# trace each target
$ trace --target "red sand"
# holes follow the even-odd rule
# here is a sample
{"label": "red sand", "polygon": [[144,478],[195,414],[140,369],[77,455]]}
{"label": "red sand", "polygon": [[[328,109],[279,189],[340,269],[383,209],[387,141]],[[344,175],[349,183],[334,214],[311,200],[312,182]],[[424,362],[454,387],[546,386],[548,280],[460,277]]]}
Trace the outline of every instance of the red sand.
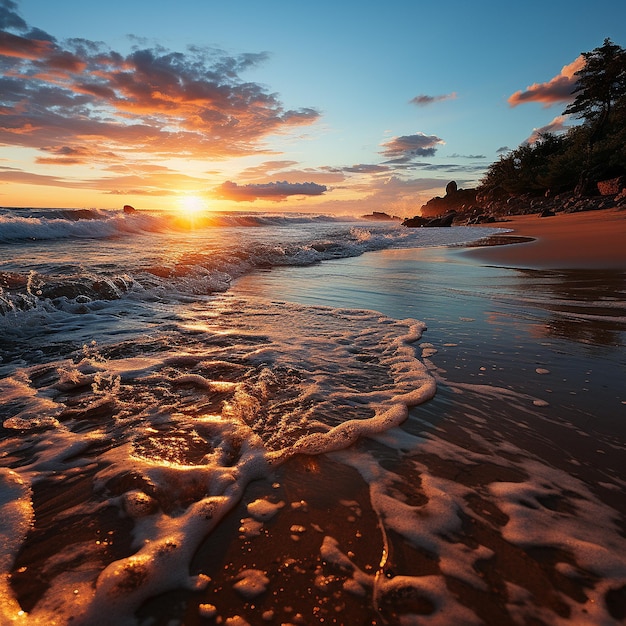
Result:
{"label": "red sand", "polygon": [[626,269],[626,210],[609,209],[605,210],[566,214],[542,218],[536,215],[511,216],[509,221],[497,225],[514,230],[511,235],[532,237],[536,239],[532,242],[472,248],[465,252],[485,264],[546,269],[568,269],[599,268]]}

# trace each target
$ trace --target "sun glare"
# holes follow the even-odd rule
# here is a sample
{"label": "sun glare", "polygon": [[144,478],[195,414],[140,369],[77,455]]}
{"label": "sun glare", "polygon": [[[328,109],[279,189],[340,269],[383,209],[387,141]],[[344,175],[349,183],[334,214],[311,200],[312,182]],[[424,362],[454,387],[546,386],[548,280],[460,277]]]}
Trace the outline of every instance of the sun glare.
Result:
{"label": "sun glare", "polygon": [[206,210],[206,204],[204,200],[199,196],[195,195],[186,195],[181,197],[179,204],[180,209],[185,215],[192,216],[198,214]]}

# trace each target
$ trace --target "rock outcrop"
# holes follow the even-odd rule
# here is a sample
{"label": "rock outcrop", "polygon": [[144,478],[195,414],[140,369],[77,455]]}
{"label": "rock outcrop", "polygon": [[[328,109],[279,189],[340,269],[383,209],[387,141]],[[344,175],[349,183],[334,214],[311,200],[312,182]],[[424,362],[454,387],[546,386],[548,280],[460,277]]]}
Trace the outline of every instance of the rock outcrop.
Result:
{"label": "rock outcrop", "polygon": [[433,217],[440,216],[451,211],[465,212],[472,206],[476,204],[476,189],[459,189],[455,181],[450,181],[446,187],[446,195],[443,197],[435,197],[422,206],[420,210],[422,217]]}
{"label": "rock outcrop", "polygon": [[542,196],[530,194],[508,195],[501,189],[479,196],[474,189],[458,189],[454,180],[447,184],[445,197],[435,197],[422,206],[421,215],[403,220],[403,225],[411,227],[442,224],[433,221],[440,220],[453,214],[454,224],[482,224],[503,221],[508,215],[537,214],[546,217],[562,212],[575,212],[616,208],[626,210],[626,175],[587,185],[583,194],[581,184],[575,190],[553,195],[549,190]]}
{"label": "rock outcrop", "polygon": [[608,180],[597,182],[597,187],[600,195],[605,196],[616,196],[622,192],[626,187],[626,177],[622,176]]}
{"label": "rock outcrop", "polygon": [[403,221],[401,225],[408,227],[450,227],[457,215],[456,211],[451,211],[441,216],[433,218],[425,218],[420,216],[416,216],[412,218],[408,218]]}

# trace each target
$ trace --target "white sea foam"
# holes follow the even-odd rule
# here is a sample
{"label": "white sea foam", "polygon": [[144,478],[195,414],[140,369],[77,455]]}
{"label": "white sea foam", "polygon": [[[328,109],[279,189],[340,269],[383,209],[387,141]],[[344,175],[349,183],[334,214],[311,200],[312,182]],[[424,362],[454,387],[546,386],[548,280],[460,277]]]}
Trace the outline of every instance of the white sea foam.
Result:
{"label": "white sea foam", "polygon": [[[72,616],[77,624],[102,624],[113,609],[122,624],[148,598],[178,586],[194,590],[203,580],[188,575],[189,562],[199,543],[237,503],[249,481],[266,475],[276,463],[302,451],[318,454],[348,446],[359,437],[383,431],[407,418],[407,408],[433,395],[435,385],[410,345],[420,338],[424,326],[414,320],[396,321],[372,312],[253,302],[227,297],[209,309],[202,305],[189,309],[179,325],[160,335],[106,348],[91,343],[69,359],[21,369],[3,381],[8,396],[6,426],[16,433],[0,444],[0,455],[25,454],[30,458],[13,476],[25,486],[18,497],[20,510],[29,508],[28,485],[53,481],[59,471],[66,477],[85,470],[95,472],[92,482],[95,497],[72,509],[72,515],[95,515],[111,506],[133,521],[132,551],[97,569],[55,577],[29,616],[32,623],[45,623],[52,614],[63,621]],[[71,561],[96,561],[104,543],[69,545],[47,560],[59,567]],[[285,503],[262,498],[248,504],[249,516],[264,524],[279,513]],[[248,599],[264,591],[267,579],[252,568],[234,586]],[[252,538],[262,530],[244,519],[241,526],[245,535]],[[6,619],[16,618],[17,606],[13,600],[4,607]],[[295,539],[303,535],[307,527],[295,524],[290,532]],[[8,513],[16,498],[12,495],[3,508]],[[39,422],[26,423],[26,417],[38,414]],[[66,599],[67,585],[78,591]],[[17,521],[10,530],[19,535]],[[225,318],[231,320],[225,335]],[[90,450],[101,450],[94,459]]]}

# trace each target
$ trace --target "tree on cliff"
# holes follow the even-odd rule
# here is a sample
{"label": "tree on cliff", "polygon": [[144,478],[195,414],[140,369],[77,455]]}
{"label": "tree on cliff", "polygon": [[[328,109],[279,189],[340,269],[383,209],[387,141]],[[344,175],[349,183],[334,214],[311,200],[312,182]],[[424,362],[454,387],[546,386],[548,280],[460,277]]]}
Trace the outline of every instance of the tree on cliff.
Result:
{"label": "tree on cliff", "polygon": [[578,78],[573,94],[576,94],[574,101],[565,109],[564,114],[572,114],[580,119],[584,119],[589,126],[589,160],[594,145],[602,136],[610,119],[614,104],[626,95],[626,50],[615,44],[607,37],[602,46],[591,51],[582,53],[586,64],[575,74]]}
{"label": "tree on cliff", "polygon": [[548,191],[555,193],[578,190],[579,194],[592,193],[598,180],[626,174],[626,51],[607,38],[602,45],[590,52],[581,53],[586,63],[577,73],[577,82],[573,92],[574,99],[564,112],[583,120],[582,124],[572,127],[563,135],[542,134],[533,144],[525,142],[490,165],[477,189],[479,197],[485,200],[496,200],[525,194],[540,195]]}

